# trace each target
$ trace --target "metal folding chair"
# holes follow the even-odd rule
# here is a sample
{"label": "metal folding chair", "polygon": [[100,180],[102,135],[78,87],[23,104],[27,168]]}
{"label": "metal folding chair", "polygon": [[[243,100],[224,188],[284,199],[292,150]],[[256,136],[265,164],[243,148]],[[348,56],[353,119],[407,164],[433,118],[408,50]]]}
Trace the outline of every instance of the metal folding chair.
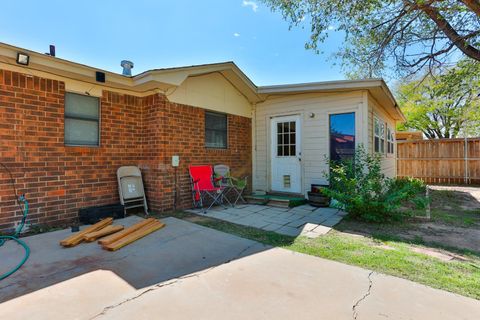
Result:
{"label": "metal folding chair", "polygon": [[231,176],[230,167],[226,165],[214,165],[215,178],[218,179],[220,187],[225,187],[226,190],[224,196],[228,200],[227,195],[233,192],[235,199],[232,203],[234,207],[240,200],[244,203],[247,203],[243,197],[243,193],[247,186],[248,180],[248,176],[241,178],[236,178]]}
{"label": "metal folding chair", "polygon": [[[205,214],[215,204],[225,207],[223,203],[224,198],[229,204],[231,204],[229,200],[224,197],[224,193],[227,188],[221,187],[215,187],[213,179],[213,171],[211,166],[205,165],[200,166],[189,166],[189,172],[191,180],[192,188],[192,196],[193,204],[194,208],[203,208]],[[204,203],[210,201],[208,208],[204,209]]]}
{"label": "metal folding chair", "polygon": [[121,204],[124,205],[125,211],[128,209],[138,207],[143,207],[146,215],[148,215],[148,207],[145,194],[144,189],[141,172],[139,168],[135,166],[122,166],[117,171],[117,177],[119,188],[119,195]]}

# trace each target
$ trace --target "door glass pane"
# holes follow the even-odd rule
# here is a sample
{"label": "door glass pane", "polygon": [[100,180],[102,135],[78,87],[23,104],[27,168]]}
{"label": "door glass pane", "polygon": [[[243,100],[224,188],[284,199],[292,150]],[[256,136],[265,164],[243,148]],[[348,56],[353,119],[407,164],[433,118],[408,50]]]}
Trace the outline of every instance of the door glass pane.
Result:
{"label": "door glass pane", "polygon": [[291,122],[290,125],[290,132],[296,132],[296,122]]}
{"label": "door glass pane", "polygon": [[290,143],[289,134],[285,134],[284,137],[284,144],[289,144]]}
{"label": "door glass pane", "polygon": [[290,155],[289,152],[289,146],[283,146],[283,154],[284,156],[288,156]]}
{"label": "door glass pane", "polygon": [[278,146],[277,149],[277,156],[283,156],[283,148],[282,146]]}
{"label": "door glass pane", "polygon": [[295,156],[296,154],[296,147],[295,145],[291,145],[290,148],[290,154],[291,156]]}
{"label": "door glass pane", "polygon": [[345,113],[343,114],[334,114],[330,115],[330,159],[334,161],[353,159],[354,154],[355,150],[355,113]]}
{"label": "door glass pane", "polygon": [[277,131],[279,134],[283,133],[283,123],[277,123]]}
{"label": "door glass pane", "polygon": [[277,143],[280,145],[284,144],[283,143],[283,134],[279,134],[277,135],[278,139]]}

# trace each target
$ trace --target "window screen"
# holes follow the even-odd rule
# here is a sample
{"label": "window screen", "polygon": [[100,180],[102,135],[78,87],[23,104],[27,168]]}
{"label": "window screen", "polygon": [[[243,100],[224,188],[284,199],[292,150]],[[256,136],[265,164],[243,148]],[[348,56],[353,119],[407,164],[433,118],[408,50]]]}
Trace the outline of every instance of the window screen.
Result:
{"label": "window screen", "polygon": [[227,115],[218,113],[209,112],[205,112],[205,146],[209,148],[220,148],[227,149],[227,144],[228,130]]}
{"label": "window screen", "polygon": [[329,123],[330,125],[330,160],[335,161],[353,159],[355,151],[355,113],[345,113],[341,114],[334,114],[330,115]]}
{"label": "window screen", "polygon": [[66,145],[80,145],[99,146],[99,123],[100,115],[99,98],[71,93],[66,93],[65,100],[65,131],[64,140]]}

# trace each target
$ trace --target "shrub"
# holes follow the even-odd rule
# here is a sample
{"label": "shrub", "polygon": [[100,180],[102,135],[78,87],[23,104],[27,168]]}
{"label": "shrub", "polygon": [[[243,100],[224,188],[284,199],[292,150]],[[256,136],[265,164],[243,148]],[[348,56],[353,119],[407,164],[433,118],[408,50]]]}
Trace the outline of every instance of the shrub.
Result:
{"label": "shrub", "polygon": [[348,212],[351,217],[369,222],[382,222],[390,220],[398,220],[408,215],[408,211],[398,210],[406,201],[410,201],[418,206],[417,202],[422,203],[418,199],[420,193],[425,190],[425,185],[420,180],[412,179],[392,179],[385,177],[381,171],[381,164],[379,155],[369,155],[361,145],[356,151],[354,159],[339,162],[329,161],[330,171],[327,175],[331,185],[323,192],[327,195],[338,201],[338,206]]}

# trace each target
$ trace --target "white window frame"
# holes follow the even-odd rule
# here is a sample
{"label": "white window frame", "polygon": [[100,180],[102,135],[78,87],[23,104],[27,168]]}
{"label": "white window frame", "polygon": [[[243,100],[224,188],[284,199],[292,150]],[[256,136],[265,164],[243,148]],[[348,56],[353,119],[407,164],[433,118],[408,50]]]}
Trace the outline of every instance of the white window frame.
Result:
{"label": "white window frame", "polygon": [[[385,154],[386,131],[386,122],[384,121],[380,118],[376,116],[374,116],[373,131],[373,136],[374,152],[382,154]],[[378,146],[378,150],[377,150],[375,142],[376,137],[379,141]]]}
{"label": "white window frame", "polygon": [[394,133],[391,127],[389,126],[387,126],[387,154],[389,154],[393,155],[394,153],[394,142],[395,144],[394,137]]}
{"label": "white window frame", "polygon": [[[204,129],[205,139],[205,148],[208,149],[228,149],[229,143],[228,137],[229,133],[229,126],[228,115],[225,113],[210,111],[205,111],[205,125]],[[216,131],[221,132],[225,134],[225,145],[223,146],[217,146],[210,144],[212,143],[207,142],[207,134],[206,136],[207,131]],[[221,130],[209,128],[207,126],[207,121],[206,119],[208,115],[225,117],[225,122],[226,128],[225,130]]]}
{"label": "white window frame", "polygon": [[[101,101],[100,97],[96,97],[75,92],[65,92],[64,103],[66,104],[67,99],[66,97],[68,94],[82,96],[87,96],[96,99],[97,103],[98,111],[98,118],[82,117],[68,115],[65,110],[64,111],[64,145],[67,146],[95,147],[100,147],[101,139]],[[92,144],[77,142],[66,142],[65,136],[66,130],[66,119],[71,119],[84,120],[88,121],[97,122],[98,130],[97,144]],[[64,105],[64,109],[67,108]]]}

